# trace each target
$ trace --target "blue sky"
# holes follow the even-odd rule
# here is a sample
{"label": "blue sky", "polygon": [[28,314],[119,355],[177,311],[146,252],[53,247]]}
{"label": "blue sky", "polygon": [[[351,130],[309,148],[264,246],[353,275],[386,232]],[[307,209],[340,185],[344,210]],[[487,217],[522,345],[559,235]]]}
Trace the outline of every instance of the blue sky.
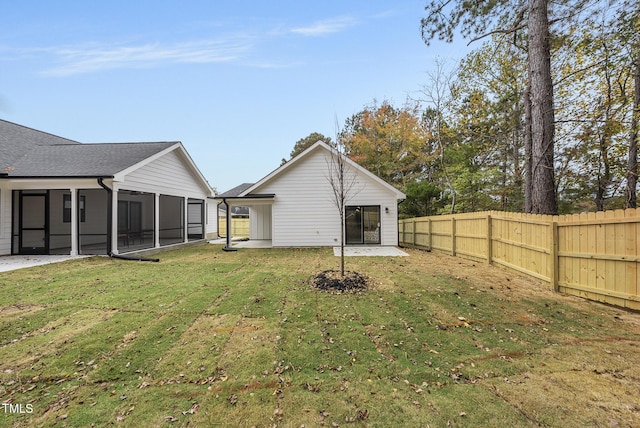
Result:
{"label": "blue sky", "polygon": [[82,142],[181,141],[211,185],[223,192],[239,183],[258,180],[278,166],[282,158],[287,158],[296,141],[316,131],[333,138],[344,120],[374,101],[388,99],[398,106],[428,83],[426,72],[434,70],[436,58],[454,63],[470,50],[462,40],[453,45],[438,43],[426,47],[420,37],[420,20],[426,0],[282,1],[236,0],[232,2],[212,1],[39,1],[24,0],[0,2],[0,118]]}

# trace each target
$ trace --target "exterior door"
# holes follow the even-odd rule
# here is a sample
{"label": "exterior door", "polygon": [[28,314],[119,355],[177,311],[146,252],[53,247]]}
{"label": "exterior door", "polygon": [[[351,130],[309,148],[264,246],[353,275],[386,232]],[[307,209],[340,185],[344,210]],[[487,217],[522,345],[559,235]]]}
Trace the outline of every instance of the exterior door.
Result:
{"label": "exterior door", "polygon": [[202,202],[189,201],[188,204],[187,217],[188,225],[188,239],[200,239],[204,238],[203,215],[204,206]]}
{"label": "exterior door", "polygon": [[48,209],[48,195],[45,193],[32,194],[28,193],[20,193],[20,206],[19,219],[20,225],[19,254],[48,254],[49,250]]}
{"label": "exterior door", "polygon": [[362,224],[363,230],[363,244],[380,244],[380,206],[368,206],[363,208]]}
{"label": "exterior door", "polygon": [[347,206],[345,210],[345,232],[346,244],[352,245],[371,244],[380,244],[380,206]]}

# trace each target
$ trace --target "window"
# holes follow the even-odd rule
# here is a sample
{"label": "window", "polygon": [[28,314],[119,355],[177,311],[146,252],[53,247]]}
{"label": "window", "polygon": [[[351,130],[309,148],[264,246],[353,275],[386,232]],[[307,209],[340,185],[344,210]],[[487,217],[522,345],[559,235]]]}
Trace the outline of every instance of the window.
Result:
{"label": "window", "polygon": [[[63,194],[63,223],[71,223],[71,194]],[[79,196],[79,216],[80,222],[85,222],[85,196]]]}

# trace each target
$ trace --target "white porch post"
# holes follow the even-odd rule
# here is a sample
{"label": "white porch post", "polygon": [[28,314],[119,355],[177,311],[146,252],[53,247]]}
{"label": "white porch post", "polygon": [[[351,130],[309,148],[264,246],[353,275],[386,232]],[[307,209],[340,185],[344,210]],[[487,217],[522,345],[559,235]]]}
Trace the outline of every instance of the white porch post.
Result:
{"label": "white porch post", "polygon": [[118,191],[115,181],[112,185],[112,208],[111,206],[112,216],[111,222],[112,224],[111,231],[112,253],[115,254],[119,254],[118,245],[119,244],[118,239]]}
{"label": "white porch post", "polygon": [[79,212],[78,207],[78,203],[77,188],[70,188],[71,216],[71,245],[70,256],[78,256],[78,249],[79,245],[78,240],[78,229],[79,221],[78,216]]}
{"label": "white porch post", "polygon": [[155,192],[154,213],[154,238],[155,242],[154,244],[155,248],[160,248],[160,239],[159,235],[160,227],[160,194]]}
{"label": "white porch post", "polygon": [[183,242],[185,243],[188,242],[188,197],[184,197],[184,210],[183,214],[184,222],[183,228],[184,226],[184,238]]}

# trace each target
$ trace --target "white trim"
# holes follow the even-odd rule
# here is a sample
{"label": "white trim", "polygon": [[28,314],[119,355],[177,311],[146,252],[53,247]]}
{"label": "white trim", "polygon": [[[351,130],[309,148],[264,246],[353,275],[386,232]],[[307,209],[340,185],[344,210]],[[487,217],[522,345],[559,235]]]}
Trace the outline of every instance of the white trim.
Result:
{"label": "white trim", "polygon": [[79,221],[78,214],[78,200],[77,202],[78,195],[77,188],[74,187],[70,188],[71,214],[71,245],[70,256],[78,256],[78,246],[79,248],[78,235],[79,235],[78,230]]}
{"label": "white trim", "polygon": [[155,193],[154,198],[154,248],[160,248],[160,193]]}

